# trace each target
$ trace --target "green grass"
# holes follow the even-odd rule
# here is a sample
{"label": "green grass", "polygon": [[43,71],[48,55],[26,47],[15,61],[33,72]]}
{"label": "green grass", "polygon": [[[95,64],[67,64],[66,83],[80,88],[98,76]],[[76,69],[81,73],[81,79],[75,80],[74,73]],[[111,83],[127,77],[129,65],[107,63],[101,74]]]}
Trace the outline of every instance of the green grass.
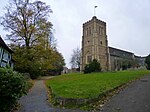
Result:
{"label": "green grass", "polygon": [[48,87],[50,86],[52,90],[53,94],[55,94],[55,96],[67,98],[83,98],[90,99],[95,98],[104,93],[130,81],[140,77],[146,74],[150,74],[150,71],[146,70],[137,70],[133,71],[121,71],[117,72],[99,73],[94,73],[88,74],[78,73],[63,75],[56,77],[47,81],[46,83]]}

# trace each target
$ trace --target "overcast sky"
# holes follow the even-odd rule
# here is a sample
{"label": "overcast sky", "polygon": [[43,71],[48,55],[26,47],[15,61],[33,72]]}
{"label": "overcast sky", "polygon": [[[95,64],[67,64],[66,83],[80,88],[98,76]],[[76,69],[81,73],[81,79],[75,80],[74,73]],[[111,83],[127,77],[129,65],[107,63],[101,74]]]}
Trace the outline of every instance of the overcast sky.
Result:
{"label": "overcast sky", "polygon": [[[40,0],[44,2],[45,2],[49,5],[50,5],[53,12],[50,17],[50,21],[53,23],[53,27],[55,30],[54,35],[57,40],[58,46],[58,50],[63,54],[67,66],[70,67],[69,61],[70,61],[72,50],[78,47],[82,48],[81,47],[82,33],[82,24],[89,20],[93,17],[94,13],[94,6],[98,6],[96,9],[96,14],[97,18],[106,22],[107,24],[107,30],[108,42],[109,46],[129,51],[135,53],[135,55],[141,56],[145,56],[149,54],[150,52],[150,0]],[[0,8],[0,17],[3,13],[3,9],[2,8],[7,4],[8,0],[3,1],[4,0],[0,0],[1,1]],[[0,29],[0,34],[4,38],[5,38],[6,32],[3,31],[1,26]]]}

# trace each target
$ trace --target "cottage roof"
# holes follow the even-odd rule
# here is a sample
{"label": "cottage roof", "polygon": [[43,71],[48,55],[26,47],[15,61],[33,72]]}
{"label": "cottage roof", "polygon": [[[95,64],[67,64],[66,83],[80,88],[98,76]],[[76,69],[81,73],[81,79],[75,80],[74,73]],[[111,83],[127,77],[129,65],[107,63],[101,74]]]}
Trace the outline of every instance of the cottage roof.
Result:
{"label": "cottage roof", "polygon": [[13,52],[6,44],[1,37],[0,35],[0,46],[8,51],[8,52],[13,53]]}

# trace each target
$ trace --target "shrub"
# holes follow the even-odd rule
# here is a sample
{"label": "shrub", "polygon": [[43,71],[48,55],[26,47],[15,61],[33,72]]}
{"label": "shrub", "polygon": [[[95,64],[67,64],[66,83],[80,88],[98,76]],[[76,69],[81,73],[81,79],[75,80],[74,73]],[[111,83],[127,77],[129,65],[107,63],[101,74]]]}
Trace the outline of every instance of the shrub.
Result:
{"label": "shrub", "polygon": [[86,74],[87,73],[91,73],[91,68],[90,70],[89,64],[87,64],[84,69],[84,73]]}
{"label": "shrub", "polygon": [[27,93],[28,89],[28,84],[24,78],[21,74],[16,72],[11,69],[4,68],[0,68],[0,111],[3,112],[7,112],[11,111],[11,110],[15,105],[16,104],[18,99],[23,95]]}
{"label": "shrub", "polygon": [[84,73],[98,72],[102,71],[101,70],[101,67],[99,62],[95,59],[93,59],[93,61],[86,65],[84,69]]}
{"label": "shrub", "polygon": [[146,66],[149,71],[150,69],[150,53],[146,58],[145,63],[148,65]]}

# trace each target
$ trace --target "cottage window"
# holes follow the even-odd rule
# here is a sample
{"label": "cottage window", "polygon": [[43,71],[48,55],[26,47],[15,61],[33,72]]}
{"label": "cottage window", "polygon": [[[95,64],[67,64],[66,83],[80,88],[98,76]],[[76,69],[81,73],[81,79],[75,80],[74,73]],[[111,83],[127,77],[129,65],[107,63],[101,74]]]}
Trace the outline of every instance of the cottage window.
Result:
{"label": "cottage window", "polygon": [[6,67],[6,63],[5,62],[1,62],[1,67]]}
{"label": "cottage window", "polygon": [[2,53],[2,49],[0,47],[0,57]]}
{"label": "cottage window", "polygon": [[6,52],[4,52],[3,56],[3,60],[6,61],[8,61],[8,53]]}

